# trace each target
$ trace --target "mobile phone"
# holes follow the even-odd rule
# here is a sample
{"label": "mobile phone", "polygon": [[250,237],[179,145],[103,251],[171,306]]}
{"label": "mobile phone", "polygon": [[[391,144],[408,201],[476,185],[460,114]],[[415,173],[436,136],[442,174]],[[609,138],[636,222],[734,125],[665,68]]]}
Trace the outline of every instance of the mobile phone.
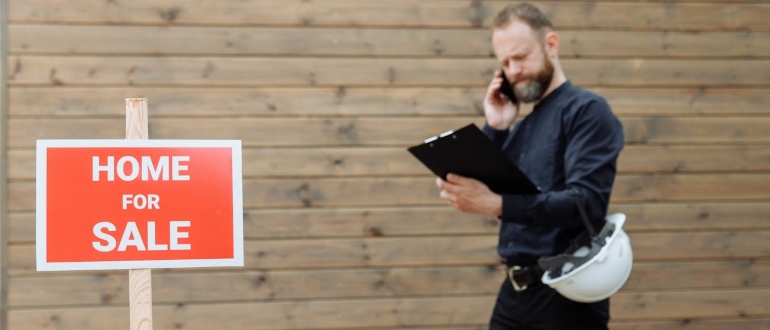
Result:
{"label": "mobile phone", "polygon": [[517,99],[514,93],[511,85],[505,74],[505,72],[501,69],[500,71],[503,81],[499,90],[501,94],[505,95],[513,104],[517,104]]}

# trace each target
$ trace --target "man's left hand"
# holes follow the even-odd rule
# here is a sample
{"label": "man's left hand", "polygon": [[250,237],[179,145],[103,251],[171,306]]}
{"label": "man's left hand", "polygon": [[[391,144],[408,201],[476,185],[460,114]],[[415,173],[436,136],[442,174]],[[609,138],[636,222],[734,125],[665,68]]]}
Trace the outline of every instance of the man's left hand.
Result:
{"label": "man's left hand", "polygon": [[449,173],[446,181],[438,177],[436,183],[441,190],[440,198],[447,202],[447,203],[460,211],[467,213],[486,214],[496,216],[502,215],[502,196],[493,192],[483,183],[477,180]]}

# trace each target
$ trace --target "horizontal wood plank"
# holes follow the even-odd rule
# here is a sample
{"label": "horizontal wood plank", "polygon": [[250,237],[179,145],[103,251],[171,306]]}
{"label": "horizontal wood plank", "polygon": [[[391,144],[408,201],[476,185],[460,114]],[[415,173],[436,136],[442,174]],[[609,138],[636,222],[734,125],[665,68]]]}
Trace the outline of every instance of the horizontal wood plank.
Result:
{"label": "horizontal wood plank", "polygon": [[[244,235],[246,239],[309,238],[383,237],[497,234],[499,220],[493,217],[464,214],[445,206],[419,206],[415,207],[326,208],[290,209],[275,209],[271,210],[247,209],[244,214]],[[717,231],[754,229],[765,230],[770,228],[765,216],[770,212],[770,202],[752,203],[693,203],[625,204],[615,203],[610,205],[609,213],[621,212],[628,216],[624,229],[628,232],[713,230]],[[9,215],[9,242],[16,244],[35,242],[35,214],[31,212],[14,212]]]}
{"label": "horizontal wood plank", "polygon": [[[500,261],[495,253],[495,244],[497,237],[493,235],[481,236],[454,236],[442,237],[357,239],[276,240],[244,241],[244,251],[245,269],[311,269],[365,267],[439,266],[498,265]],[[14,274],[35,272],[35,250],[33,245],[11,246],[9,260],[9,272]]]}
{"label": "horizontal wood plank", "polygon": [[[278,271],[182,272],[153,272],[154,304],[238,302],[326,299],[476,295],[495,295],[506,275],[503,267],[476,267],[412,268]],[[636,262],[628,281],[620,292],[648,292],[664,290],[747,288],[761,288],[770,285],[770,277],[764,276],[770,269],[768,260],[753,261],[675,262]],[[30,277],[16,277],[11,280],[9,288],[9,306],[13,308],[47,306],[53,300],[60,306],[123,305],[128,299],[128,279],[126,273],[95,274]]]}
{"label": "horizontal wood plank", "polygon": [[[96,94],[91,87],[10,87],[9,92],[9,116],[14,117],[51,116],[62,117],[124,117],[123,99],[127,97],[140,97],[149,98],[149,118],[166,117],[195,117],[258,116],[263,117],[306,116],[483,116],[482,99],[486,90],[482,88],[442,88],[420,87],[357,88],[353,87],[266,88],[134,87],[101,87]],[[770,103],[770,90],[759,88],[591,88],[607,99],[618,116],[767,116],[766,104]]]}
{"label": "horizontal wood plank", "polygon": [[764,289],[754,290],[674,291],[670,292],[630,293],[613,297],[611,307],[613,318],[617,320],[630,319],[638,320],[649,319],[672,319],[715,318],[719,317],[728,318],[767,317],[770,310],[770,306],[764,303],[768,298],[769,291]]}
{"label": "horizontal wood plank", "polygon": [[[303,179],[259,179],[243,180],[244,208],[250,208],[364,207],[377,206],[400,206],[443,205],[435,185],[435,177],[428,177]],[[712,175],[621,175],[616,180],[611,200],[612,203],[678,201],[767,201],[766,188],[770,183],[770,176],[763,174],[714,174]],[[8,187],[9,191],[9,211],[32,211],[35,207],[35,184],[28,182],[11,182]]]}
{"label": "horizontal wood plank", "polygon": [[[239,116],[271,117],[294,116],[400,116],[483,115],[481,100],[484,90],[477,88],[435,88],[425,87],[407,88],[389,87],[385,88],[311,87],[289,88],[243,88],[157,87],[99,88],[99,93],[94,93],[93,88],[75,87],[59,87],[55,88],[39,87],[14,87],[9,89],[9,113],[11,117],[49,116],[66,117],[72,116],[105,117],[122,117],[125,110],[120,107],[123,99],[132,96],[148,98],[150,118],[163,117],[216,117]],[[736,91],[752,104],[745,105],[746,110],[753,113],[766,94],[761,91],[753,92],[749,91],[749,95]]]}
{"label": "horizontal wood plank", "polygon": [[616,178],[610,202],[648,202],[671,201],[742,201],[746,200],[767,201],[766,189],[761,186],[768,184],[764,178],[769,176],[761,174],[714,174],[712,175],[621,175]]}
{"label": "horizontal wood plank", "polygon": [[[451,326],[441,325],[443,326],[429,326],[411,327],[407,329],[414,330],[484,330],[488,329],[488,325],[482,324],[476,325]],[[404,327],[398,326],[399,327],[373,328],[369,328],[369,330],[389,330],[404,329]]]}
{"label": "horizontal wood plank", "polygon": [[331,58],[289,58],[283,57],[261,58],[208,57],[65,57],[43,56],[9,56],[9,85],[63,85],[67,86],[88,85],[175,85],[194,86],[198,85],[217,86],[284,86],[343,85],[347,86],[364,85],[426,85],[443,86],[479,84],[482,77],[490,77],[497,66],[490,59],[449,59],[357,58],[353,59]]}
{"label": "horizontal wood plank", "polygon": [[706,202],[684,203],[654,203],[632,204],[610,203],[609,213],[621,212],[627,215],[627,221],[624,225],[627,231],[652,231],[656,230],[671,231],[719,230],[740,229],[753,229],[768,228],[770,224],[766,220],[766,215],[770,210],[770,202],[765,201],[754,203],[728,203]]}
{"label": "horizontal wood plank", "polygon": [[[722,330],[726,329],[735,330],[755,330],[760,329],[764,330],[770,328],[770,318],[755,318],[749,319],[743,318],[715,319],[692,319],[686,318],[684,319],[665,321],[610,321],[609,328],[616,330],[662,330],[687,329],[710,330]],[[408,328],[415,330],[485,330],[489,327],[487,323],[482,323],[475,326],[470,325],[459,327],[448,326],[434,327],[426,327]],[[404,329],[401,327],[395,328],[373,328],[370,330],[389,330]],[[700,0],[703,1],[713,1],[711,0]]]}
{"label": "horizontal wood plank", "polygon": [[760,89],[748,88],[708,88],[704,87],[695,89],[671,88],[591,88],[596,92],[606,98],[616,114],[623,116],[637,115],[652,116],[678,116],[682,115],[715,116],[767,115],[767,109],[764,105],[770,102],[770,94]]}
{"label": "horizontal wood plank", "polygon": [[[747,261],[740,260],[720,261],[690,261],[668,262],[636,262],[633,266],[632,273],[621,292],[647,292],[667,290],[673,290],[677,291],[688,290],[756,287],[757,288],[766,287],[770,281],[770,276],[766,276],[770,267],[770,263],[767,259],[757,260],[751,259]],[[683,277],[682,274],[689,274]]]}
{"label": "horizontal wood plank", "polygon": [[668,232],[662,233],[629,233],[634,253],[634,260],[685,260],[723,258],[760,258],[770,255],[770,245],[766,243],[770,236],[770,231],[751,231],[707,232],[673,233]]}
{"label": "horizontal wood plank", "polygon": [[[8,56],[8,81],[10,86],[75,86],[84,85],[93,86],[136,85],[161,86],[165,85],[186,86],[379,86],[412,86],[421,85],[444,86],[486,86],[491,76],[500,65],[493,59],[397,58],[354,58],[218,57],[132,57],[118,56],[96,57],[74,56]],[[561,61],[567,75],[578,85],[605,86],[685,86],[693,87],[712,86],[767,86],[770,81],[770,60],[681,60],[659,59],[565,59]]]}
{"label": "horizontal wood plank", "polygon": [[[206,118],[160,118],[151,120],[149,126],[150,139],[241,139],[244,147],[310,147],[333,146],[395,146],[405,148],[416,144],[428,137],[442,133],[451,128],[459,128],[471,123],[481,126],[485,123],[482,117],[451,116],[436,118]],[[622,121],[626,145],[641,144],[721,144],[726,145],[768,143],[770,139],[770,117],[691,118],[677,117],[623,117]],[[124,137],[125,119],[110,118],[94,119],[63,118],[59,119],[42,118],[30,119],[9,119],[8,144],[11,148],[34,148],[37,139],[119,139]]]}
{"label": "horizontal wood plank", "polygon": [[[364,267],[449,266],[484,265],[497,265],[500,261],[496,253],[497,235],[492,235],[468,236],[372,238],[353,238],[301,240],[250,240],[245,242],[245,269],[310,269]],[[770,254],[770,247],[766,243],[770,238],[770,231],[764,230],[749,231],[664,233],[630,233],[634,256],[636,261],[678,261],[700,259],[734,259],[761,258]],[[13,275],[35,272],[35,245],[13,245],[9,250],[9,273]]]}
{"label": "horizontal wood plank", "polygon": [[[173,273],[153,272],[154,303],[162,304],[175,303],[203,303],[356,298],[476,295],[480,294],[489,295],[496,293],[505,276],[503,270],[489,267],[459,267],[455,268],[411,268],[302,271],[286,271],[191,273]],[[120,305],[128,301],[128,279],[126,274],[98,275],[21,278],[13,279],[9,297],[9,307],[45,306],[53,300],[64,306],[93,305]]]}
{"label": "horizontal wood plank", "polygon": [[[441,118],[406,119],[388,118],[228,118],[213,119],[199,118],[177,119],[152,119],[149,124],[150,139],[241,139],[244,146],[294,146],[395,145],[404,146],[416,144],[430,136],[446,131],[447,127],[462,127],[473,121],[482,126],[484,120],[477,117],[449,117]],[[120,138],[125,136],[125,119],[16,119],[9,122],[9,146],[14,147],[32,147],[37,139],[94,138],[101,139]],[[206,127],[205,131],[199,128]]]}
{"label": "horizontal wood plank", "polygon": [[[453,298],[432,298],[365,300],[323,301],[201,305],[153,305],[154,329],[191,329],[272,330],[301,328],[316,329],[333,329],[411,325],[420,326],[449,326],[478,323],[480,318],[487,318],[493,302],[489,297],[469,297]],[[98,308],[97,314],[93,309],[71,309],[61,308],[42,310],[15,310],[9,316],[9,328],[14,329],[37,329],[53,325],[67,329],[76,328],[84,330],[116,328],[126,328],[128,324],[128,309],[121,307]]]}
{"label": "horizontal wood plank", "polygon": [[[701,58],[720,57],[740,57],[745,58],[764,57],[770,54],[770,34],[759,32],[694,32],[656,31],[652,32],[644,31],[557,31],[560,37],[559,48],[559,58],[614,57],[664,57],[673,59],[679,57]],[[727,49],[721,47],[725,45]]]}
{"label": "horizontal wood plank", "polygon": [[738,172],[743,173],[764,172],[770,169],[770,147],[759,145],[707,146],[650,146],[635,145],[625,147],[618,159],[618,173],[686,173],[719,172]]}
{"label": "horizontal wood plank", "polygon": [[[49,0],[10,0],[9,5],[9,23],[77,23],[82,24],[231,25],[348,26],[428,27],[487,27],[500,9],[507,5],[507,1],[445,1],[435,0],[423,1],[403,0],[380,2],[360,2],[353,0],[340,0],[317,2],[309,2],[298,0],[270,1],[221,1],[216,5],[206,2],[190,2],[182,0],[167,1],[161,4],[151,0],[137,0],[127,4],[106,3],[98,5],[76,0],[61,1]],[[770,30],[766,17],[770,15],[770,7],[763,3],[742,3],[725,6],[719,3],[596,2],[589,1],[545,1],[536,3],[549,15],[556,26],[563,28],[590,28],[599,29],[612,28],[670,30]],[[617,15],[617,13],[632,13],[629,15]]]}
{"label": "horizontal wood plank", "polygon": [[[394,299],[324,301],[282,302],[264,302],[199,305],[153,305],[155,326],[159,329],[183,328],[192,330],[220,328],[229,329],[291,329],[298,328],[335,329],[370,327],[439,326],[446,325],[450,326],[487,323],[494,301],[494,295],[484,296]],[[613,320],[618,321],[643,318],[673,319],[710,318],[767,317],[770,313],[770,308],[764,303],[770,296],[769,290],[713,290],[713,291],[628,294],[618,294],[612,300]],[[97,309],[89,308],[13,309],[9,314],[9,326],[14,329],[41,329],[45,327],[74,328],[85,330],[124,327],[127,323],[127,307],[106,307]]]}
{"label": "horizontal wood plank", "polygon": [[702,320],[685,318],[685,319],[666,321],[649,321],[617,322],[611,322],[611,328],[618,330],[676,330],[687,329],[710,330],[722,330],[726,329],[735,330],[745,330],[770,329],[770,318],[747,319],[745,318],[734,319]]}
{"label": "horizontal wood plank", "polygon": [[[479,324],[477,325],[450,326],[443,325],[441,326],[429,326],[411,327],[407,329],[414,330],[484,330],[488,329],[488,325],[484,324]],[[368,328],[371,330],[389,330],[404,329],[404,327],[400,327],[372,328]]]}
{"label": "horizontal wood plank", "polygon": [[[404,29],[328,28],[300,27],[294,28],[256,27],[189,27],[121,26],[62,25],[25,25],[9,25],[9,53],[13,55],[38,54],[60,54],[83,55],[97,54],[122,55],[262,55],[278,56],[289,54],[293,56],[462,56],[489,57],[493,55],[488,29]],[[770,56],[770,32],[711,32],[609,31],[560,31],[560,58],[585,57],[694,57],[698,58],[721,57],[759,58]]]}
{"label": "horizontal wood plank", "polygon": [[[366,148],[344,147],[342,148],[248,148],[242,150],[243,174],[245,178],[318,177],[379,176],[424,175],[429,171],[403,148]],[[654,174],[697,173],[766,172],[770,167],[770,147],[761,145],[749,146],[744,145],[724,146],[646,146],[632,145],[623,149],[618,160],[618,173],[623,174],[643,173]],[[18,149],[8,151],[8,159],[9,179],[14,180],[35,180],[35,151]]]}
{"label": "horizontal wood plank", "polygon": [[749,144],[767,142],[764,137],[770,134],[770,129],[764,125],[764,117],[756,118],[741,117],[719,118],[711,117],[695,118],[673,117],[657,117],[652,116],[643,118],[635,117],[627,117],[621,119],[623,126],[626,144],[656,144],[660,143],[671,144],[688,144],[692,143],[723,144],[727,142],[732,142]]}
{"label": "horizontal wood plank", "polygon": [[435,265],[471,265],[476,264],[493,265],[500,262],[495,253],[496,236],[487,235],[481,236],[424,237],[417,239],[398,239],[400,238],[314,240],[246,241],[245,263],[259,269],[279,267],[318,267],[323,268],[331,266],[346,267],[375,267],[379,265],[400,266]]}
{"label": "horizontal wood plank", "polygon": [[[300,27],[294,28],[252,27],[176,27],[130,26],[101,26],[97,28],[89,25],[9,25],[9,53],[14,55],[33,54],[178,55],[235,55],[310,56],[461,56],[490,57],[492,53],[489,32],[485,29],[385,29]],[[762,39],[761,32],[757,37],[744,38],[744,47],[751,45],[754,38]],[[735,42],[737,38],[730,38]]]}
{"label": "horizontal wood plank", "polygon": [[[276,209],[272,210],[247,209],[244,213],[244,237],[248,239],[363,237],[387,237],[427,235],[496,234],[500,222],[496,218],[464,214],[443,206],[426,206],[422,207],[347,208]],[[30,212],[12,213],[9,217],[9,241],[13,243],[29,243],[35,241],[35,214]],[[741,224],[736,219],[736,225]]]}

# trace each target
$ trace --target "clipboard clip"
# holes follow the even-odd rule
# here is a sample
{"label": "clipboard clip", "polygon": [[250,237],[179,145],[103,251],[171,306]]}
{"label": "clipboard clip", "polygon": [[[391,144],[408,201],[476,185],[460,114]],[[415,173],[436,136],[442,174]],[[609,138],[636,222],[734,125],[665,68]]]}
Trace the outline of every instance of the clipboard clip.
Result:
{"label": "clipboard clip", "polygon": [[424,141],[426,144],[434,141],[440,138],[450,135],[454,133],[454,130],[449,130],[437,136],[434,136],[429,138]]}

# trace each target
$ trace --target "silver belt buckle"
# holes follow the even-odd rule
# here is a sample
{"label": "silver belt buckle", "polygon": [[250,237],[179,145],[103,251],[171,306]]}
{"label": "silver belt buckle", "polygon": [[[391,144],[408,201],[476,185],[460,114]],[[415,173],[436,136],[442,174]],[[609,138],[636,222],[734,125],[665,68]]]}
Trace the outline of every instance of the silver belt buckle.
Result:
{"label": "silver belt buckle", "polygon": [[522,269],[521,267],[517,265],[518,266],[513,266],[508,269],[508,273],[509,279],[511,282],[515,291],[520,292],[526,290],[528,287],[528,285],[520,286],[518,284],[515,280],[514,277],[514,272]]}

